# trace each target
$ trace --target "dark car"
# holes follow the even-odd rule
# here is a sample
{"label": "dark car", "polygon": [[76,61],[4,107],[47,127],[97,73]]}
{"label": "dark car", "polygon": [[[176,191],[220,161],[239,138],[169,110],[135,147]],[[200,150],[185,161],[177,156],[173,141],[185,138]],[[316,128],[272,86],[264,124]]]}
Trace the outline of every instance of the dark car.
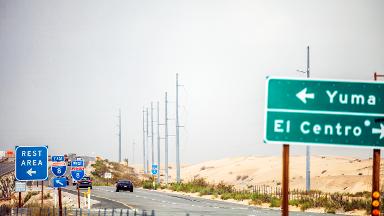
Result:
{"label": "dark car", "polygon": [[116,182],[116,192],[120,192],[118,191],[123,190],[133,192],[133,183],[131,181],[127,180],[120,180]]}
{"label": "dark car", "polygon": [[77,181],[77,188],[88,188],[88,187],[92,189],[92,181],[90,177],[86,176],[84,176],[81,180]]}

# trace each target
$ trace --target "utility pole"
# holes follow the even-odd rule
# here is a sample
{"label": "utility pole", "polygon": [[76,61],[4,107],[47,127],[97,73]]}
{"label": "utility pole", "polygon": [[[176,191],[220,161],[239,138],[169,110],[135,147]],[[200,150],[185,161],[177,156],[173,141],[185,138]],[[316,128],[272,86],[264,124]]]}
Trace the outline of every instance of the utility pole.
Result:
{"label": "utility pole", "polygon": [[159,103],[157,100],[157,156],[158,164],[157,181],[158,185],[160,182],[160,167],[161,169],[160,164],[160,124],[159,107]]}
{"label": "utility pole", "polygon": [[180,158],[179,153],[180,155],[179,138],[179,129],[180,125],[179,124],[179,109],[178,92],[179,88],[178,77],[178,73],[176,73],[176,180],[179,184],[180,180]]}
{"label": "utility pole", "polygon": [[[310,186],[310,149],[311,149],[309,145],[307,145],[306,148],[306,192],[309,192],[311,187]],[[306,74],[307,78],[310,78],[310,48],[311,47],[307,46],[307,66],[306,71],[298,70],[296,71]]]}
{"label": "utility pole", "polygon": [[132,146],[132,164],[136,163],[135,162],[134,160],[135,150],[135,141],[133,141]]}
{"label": "utility pole", "polygon": [[164,136],[165,142],[165,181],[167,185],[168,183],[168,122],[167,109],[168,103],[167,96],[167,92],[165,92],[165,119],[164,128],[165,138]]}
{"label": "utility pole", "polygon": [[[310,147],[308,144],[306,147],[306,191],[309,192],[311,187],[310,186],[311,182],[310,184]],[[307,68],[306,72],[307,78],[310,78],[310,55],[309,46],[307,46]]]}
{"label": "utility pole", "polygon": [[152,164],[151,165],[155,164],[154,163],[154,137],[153,122],[154,124],[153,117],[153,102],[151,102],[151,160]]}
{"label": "utility pole", "polygon": [[148,119],[149,115],[148,108],[146,110],[146,136],[147,134],[146,138],[147,136],[146,145],[146,173],[148,173],[149,159],[148,160],[149,150],[148,140],[149,136],[149,117]]}
{"label": "utility pole", "polygon": [[146,175],[147,172],[146,167],[146,146],[145,148],[146,143],[146,139],[145,124],[145,110],[143,107],[142,121],[143,119],[143,171]]}
{"label": "utility pole", "polygon": [[[371,198],[372,196],[371,211],[371,215],[380,215],[380,205],[381,203],[379,202],[378,206],[374,206],[373,203],[374,202],[373,198],[377,198],[373,195],[377,193],[379,194],[378,197],[380,200],[380,177],[381,151],[379,148],[375,148],[374,150],[373,148],[373,155],[372,182],[372,191]],[[384,76],[384,74],[378,74],[376,71],[374,74],[374,79],[376,82],[379,77],[383,78]]]}
{"label": "utility pole", "polygon": [[118,160],[120,164],[121,161],[121,110],[119,107],[119,147]]}

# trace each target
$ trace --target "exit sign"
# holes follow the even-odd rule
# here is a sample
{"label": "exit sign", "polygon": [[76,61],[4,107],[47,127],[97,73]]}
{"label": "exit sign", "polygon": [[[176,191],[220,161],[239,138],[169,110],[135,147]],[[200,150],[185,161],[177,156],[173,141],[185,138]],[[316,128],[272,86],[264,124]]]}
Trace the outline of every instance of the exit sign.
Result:
{"label": "exit sign", "polygon": [[379,82],[324,80],[285,78],[267,78],[266,93],[267,102],[266,103],[265,114],[264,141],[267,143],[276,143],[309,144],[313,145],[320,144],[347,145],[373,147],[384,147],[384,82]]}

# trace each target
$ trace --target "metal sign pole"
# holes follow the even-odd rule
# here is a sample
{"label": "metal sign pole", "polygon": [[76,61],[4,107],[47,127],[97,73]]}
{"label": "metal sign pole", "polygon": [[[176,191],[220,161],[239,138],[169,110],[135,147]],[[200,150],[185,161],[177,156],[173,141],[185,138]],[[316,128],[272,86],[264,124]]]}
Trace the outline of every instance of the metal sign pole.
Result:
{"label": "metal sign pole", "polygon": [[21,208],[21,192],[19,192],[18,195],[18,207]]}
{"label": "metal sign pole", "polygon": [[[373,160],[372,185],[372,194],[377,191],[378,193],[380,190],[380,157],[381,153],[380,149],[374,149],[373,152]],[[372,210],[372,215],[374,215],[373,212]]]}
{"label": "metal sign pole", "polygon": [[78,196],[78,208],[80,208],[80,192],[79,188],[77,188]]}
{"label": "metal sign pole", "polygon": [[289,145],[284,143],[283,148],[282,158],[283,162],[282,182],[282,190],[283,194],[282,199],[282,206],[281,204],[282,212],[282,216],[288,216],[289,212],[288,206],[289,200],[289,176]]}
{"label": "metal sign pole", "polygon": [[61,188],[58,188],[58,192],[59,202],[59,216],[60,216],[64,215],[62,213],[62,201]]}
{"label": "metal sign pole", "polygon": [[[372,177],[372,194],[374,194],[374,192],[380,192],[380,168],[381,150],[379,149],[373,149],[373,158]],[[374,76],[374,80],[377,81],[377,78],[380,77],[384,77],[384,75],[378,75],[375,71]],[[372,205],[371,215],[375,215],[373,209],[374,211],[374,207]],[[375,208],[381,209],[380,208],[380,203],[379,201],[379,206]]]}
{"label": "metal sign pole", "polygon": [[43,208],[43,203],[44,197],[43,199],[44,193],[43,195],[44,185],[44,181],[41,181],[41,208]]}

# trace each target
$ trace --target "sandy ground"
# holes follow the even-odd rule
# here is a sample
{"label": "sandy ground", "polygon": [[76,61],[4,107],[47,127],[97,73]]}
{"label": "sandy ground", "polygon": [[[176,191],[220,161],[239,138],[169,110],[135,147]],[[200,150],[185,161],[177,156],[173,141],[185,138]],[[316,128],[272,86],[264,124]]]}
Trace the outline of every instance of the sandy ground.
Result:
{"label": "sandy ground", "polygon": [[[45,198],[44,201],[44,206],[51,207],[58,207],[58,199],[57,190],[54,190],[50,188],[44,188],[44,194],[46,197],[49,193],[49,197]],[[77,196],[66,192],[62,191],[62,203],[63,207],[72,208],[77,208]],[[38,194],[33,196],[23,205],[27,205],[40,206],[41,200],[41,193]],[[84,197],[84,194],[82,192],[80,202],[81,206],[86,206],[86,201]],[[91,199],[91,205],[99,203],[99,201]],[[22,193],[22,200],[24,200],[24,197],[27,195],[28,191]],[[13,202],[17,202],[18,194],[15,194],[15,200],[13,200]],[[38,191],[37,188],[36,190],[32,190],[34,191]],[[55,193],[56,195],[56,200],[55,197]]]}
{"label": "sandy ground", "polygon": [[[172,191],[167,189],[162,189],[164,190],[158,190],[164,192],[178,194],[193,197],[198,197],[206,199],[217,200],[227,202],[235,203],[245,205],[251,205],[249,204],[251,200],[247,200],[239,201],[232,199],[225,200],[221,200],[220,197],[215,197],[211,195],[207,195],[201,196],[197,193],[189,193]],[[344,212],[335,212],[337,213],[345,215],[366,215],[365,211],[363,210],[354,210],[356,211]],[[325,213],[325,209],[323,208],[310,208],[305,211],[305,212],[312,213]],[[268,209],[280,209],[278,208],[273,208],[269,207],[270,203],[263,203],[260,205],[255,205],[258,207]],[[293,206],[289,206],[289,210],[292,211],[301,211],[299,207]]]}
{"label": "sandy ground", "polygon": [[[228,184],[234,185],[238,188],[245,188],[251,185],[268,185],[272,187],[281,185],[281,157],[274,156],[266,157],[249,156],[245,157],[237,157],[208,161],[192,165],[182,165],[181,176],[184,182],[199,177],[205,178],[212,183],[218,183],[222,181]],[[311,156],[311,189],[320,190],[326,192],[351,192],[370,191],[371,187],[372,159],[366,159],[362,160],[354,158],[344,157],[331,157]],[[305,156],[290,156],[290,189],[305,189]],[[171,180],[175,180],[175,166],[171,163],[169,171]],[[142,173],[142,165],[134,165],[135,169]],[[381,168],[383,171],[383,163]],[[164,173],[162,169],[160,173]]]}

